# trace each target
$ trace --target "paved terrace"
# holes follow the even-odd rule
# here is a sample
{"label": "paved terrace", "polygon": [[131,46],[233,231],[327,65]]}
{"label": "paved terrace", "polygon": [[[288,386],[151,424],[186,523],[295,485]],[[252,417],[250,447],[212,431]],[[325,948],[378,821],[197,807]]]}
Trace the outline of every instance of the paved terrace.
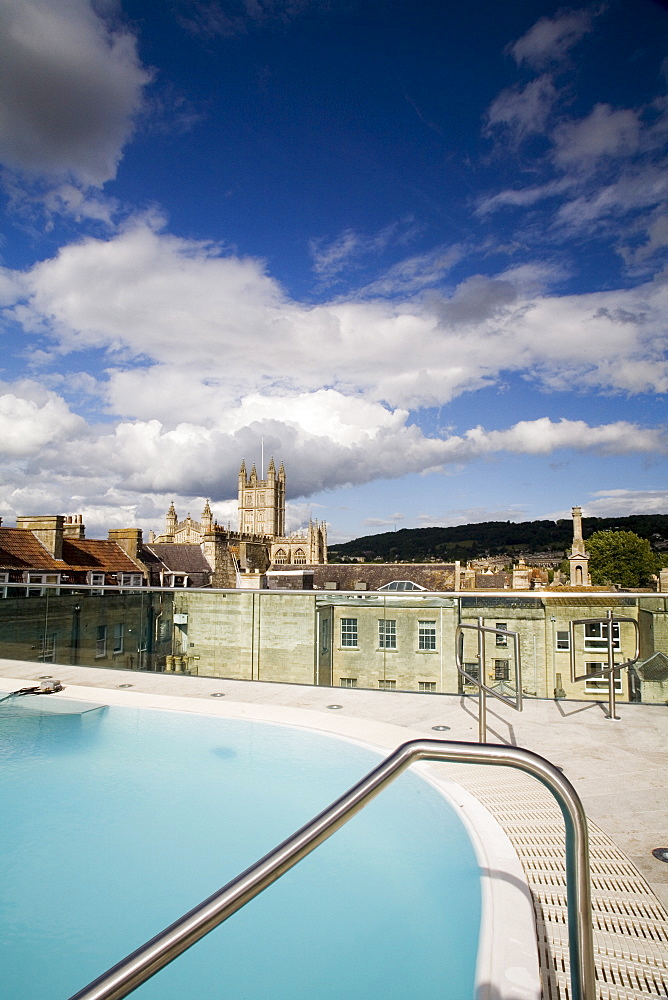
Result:
{"label": "paved terrace", "polygon": [[[592,886],[599,1000],[631,1000],[668,995],[668,864],[653,858],[652,849],[668,847],[668,706],[617,704],[620,721],[608,721],[604,703],[526,700],[521,714],[498,702],[488,702],[488,741],[527,747],[560,766],[579,792],[590,822]],[[325,688],[146,673],[0,660],[0,677],[29,682],[49,673],[67,686],[108,689],[107,700],[118,704],[131,695],[119,686],[132,684],[132,692],[152,696],[166,707],[197,711],[197,702],[221,691],[226,697],[219,707],[235,702],[235,714],[302,725],[352,737],[390,749],[411,737],[437,737],[476,742],[478,734],[477,701],[474,697]],[[534,780],[508,769],[438,764],[481,800],[508,834],[519,855],[534,899],[544,1000],[569,998],[562,816],[550,794]],[[448,732],[433,732],[433,726],[449,726]]]}

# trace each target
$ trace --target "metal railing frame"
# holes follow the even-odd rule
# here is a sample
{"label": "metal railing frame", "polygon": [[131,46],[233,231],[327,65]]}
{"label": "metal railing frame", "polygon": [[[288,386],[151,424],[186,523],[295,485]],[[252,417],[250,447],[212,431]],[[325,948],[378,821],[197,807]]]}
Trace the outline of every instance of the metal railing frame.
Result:
{"label": "metal railing frame", "polygon": [[120,1000],[146,981],[270,885],[327,839],[412,763],[423,760],[502,765],[514,767],[538,779],[553,795],[559,804],[565,824],[566,870],[572,1000],[596,1000],[595,987],[587,822],[582,803],[570,782],[554,765],[533,752],[515,747],[422,739],[406,742],[321,813],[257,862],[203,902],[73,996],[69,1000]]}
{"label": "metal railing frame", "polygon": [[[458,623],[455,632],[455,661],[458,673],[478,687],[479,723],[479,743],[485,743],[487,731],[486,714],[487,710],[486,701],[487,694],[521,712],[523,708],[522,697],[521,664],[519,641],[519,634],[515,631],[485,626],[483,618],[479,616],[476,623]],[[484,680],[486,667],[485,648],[485,633],[513,638],[516,695],[515,699],[508,698],[486,684]],[[477,655],[479,675],[477,678],[467,672],[462,665],[463,643],[463,634],[465,629],[476,630],[478,637],[478,651]]]}
{"label": "metal railing frame", "polygon": [[[589,679],[598,679],[602,676],[608,676],[608,719],[617,721],[621,718],[616,715],[616,708],[614,684],[615,680],[615,671],[619,671],[621,677],[621,670],[629,667],[636,663],[639,657],[639,624],[634,618],[622,616],[614,616],[613,612],[609,610],[605,618],[587,618],[571,620],[569,624],[569,638],[571,682],[576,682]],[[601,624],[606,626],[607,638],[607,653],[608,659],[607,666],[603,668],[600,675],[587,674],[577,675],[576,670],[575,647],[575,626],[590,624]],[[629,623],[633,624],[635,631],[635,650],[633,658],[622,663],[614,664],[614,624]],[[621,629],[620,631],[620,649],[621,647]]]}

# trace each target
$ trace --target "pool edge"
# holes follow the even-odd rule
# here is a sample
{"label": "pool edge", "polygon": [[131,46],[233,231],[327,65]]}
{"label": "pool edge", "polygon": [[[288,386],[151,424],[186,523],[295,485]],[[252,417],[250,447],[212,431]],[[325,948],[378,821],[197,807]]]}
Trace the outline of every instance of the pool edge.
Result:
{"label": "pool edge", "polygon": [[[530,890],[518,856],[509,838],[489,811],[472,793],[442,773],[443,765],[422,763],[414,766],[415,770],[448,800],[462,820],[473,845],[481,872],[481,926],[475,980],[475,1000],[540,1000],[541,993],[536,932]],[[422,737],[417,731],[383,722],[372,722],[337,713],[327,714],[318,710],[263,704],[236,702],[230,698],[213,701],[197,698],[85,686],[68,683],[64,691],[49,695],[49,699],[77,700],[126,707],[135,707],[292,726],[322,732],[369,747],[386,754],[407,740]],[[25,680],[2,676],[2,687],[11,690],[25,686]]]}

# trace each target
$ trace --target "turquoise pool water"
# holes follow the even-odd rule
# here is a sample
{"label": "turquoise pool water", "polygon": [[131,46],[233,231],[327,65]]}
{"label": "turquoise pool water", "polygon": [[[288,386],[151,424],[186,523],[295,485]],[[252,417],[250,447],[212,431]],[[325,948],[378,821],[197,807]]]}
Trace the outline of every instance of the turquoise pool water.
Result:
{"label": "turquoise pool water", "polygon": [[[318,733],[281,726],[139,709],[112,708],[72,715],[8,713],[0,703],[0,981],[3,1000],[64,1000],[267,852],[375,766],[381,757],[368,749]],[[139,1000],[396,1000],[440,998],[471,1000],[481,913],[479,875],[473,848],[454,810],[428,783],[407,772],[317,851],[137,991]]]}

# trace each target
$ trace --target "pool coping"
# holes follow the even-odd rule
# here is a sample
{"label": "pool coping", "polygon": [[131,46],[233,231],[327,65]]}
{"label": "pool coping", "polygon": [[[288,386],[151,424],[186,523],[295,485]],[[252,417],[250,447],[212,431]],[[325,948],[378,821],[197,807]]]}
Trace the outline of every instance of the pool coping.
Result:
{"label": "pool coping", "polygon": [[[475,851],[481,875],[481,923],[475,981],[476,1000],[541,1000],[541,987],[537,943],[531,893],[519,857],[506,833],[486,807],[462,785],[443,774],[442,764],[422,762],[411,766],[451,803],[467,830]],[[52,699],[184,713],[289,726],[322,732],[387,754],[409,739],[424,739],[423,734],[406,727],[297,707],[238,702],[228,697],[215,701],[169,694],[148,693],[101,687],[92,688],[69,683],[64,690],[47,696]],[[25,678],[13,678],[3,675],[0,679],[0,687],[9,691],[26,686]]]}

